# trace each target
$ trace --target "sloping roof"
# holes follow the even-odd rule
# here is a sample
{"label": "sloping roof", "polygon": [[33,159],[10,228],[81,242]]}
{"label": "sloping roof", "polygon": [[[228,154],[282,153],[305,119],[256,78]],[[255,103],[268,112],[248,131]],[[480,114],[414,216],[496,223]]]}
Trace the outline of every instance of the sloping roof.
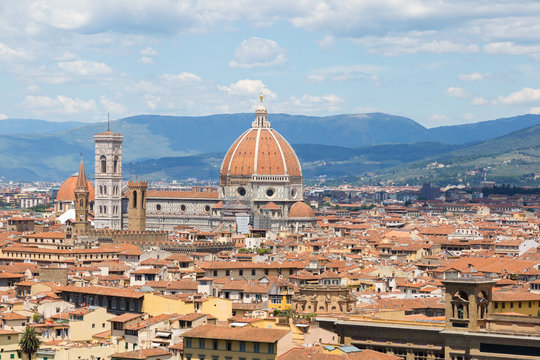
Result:
{"label": "sloping roof", "polygon": [[235,328],[207,324],[200,326],[188,331],[183,334],[184,338],[189,337],[213,339],[230,340],[249,341],[269,343],[274,343],[289,333],[289,330],[258,328],[247,327],[241,328]]}

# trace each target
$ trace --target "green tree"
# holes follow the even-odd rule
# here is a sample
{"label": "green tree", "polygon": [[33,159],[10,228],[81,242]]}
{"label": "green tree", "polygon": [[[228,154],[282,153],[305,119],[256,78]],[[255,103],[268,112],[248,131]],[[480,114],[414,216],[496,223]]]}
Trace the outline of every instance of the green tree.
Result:
{"label": "green tree", "polygon": [[19,345],[20,351],[28,355],[28,360],[31,360],[32,355],[36,353],[42,342],[36,333],[34,328],[27,326],[20,339],[19,340]]}

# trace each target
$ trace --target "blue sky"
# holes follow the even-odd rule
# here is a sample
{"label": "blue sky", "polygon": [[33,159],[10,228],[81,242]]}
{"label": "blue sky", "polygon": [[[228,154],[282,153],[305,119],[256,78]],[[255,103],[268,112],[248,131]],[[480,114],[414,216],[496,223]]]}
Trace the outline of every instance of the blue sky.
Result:
{"label": "blue sky", "polygon": [[269,1],[78,0],[74,1],[48,0],[0,1],[0,118],[39,118],[54,121],[103,121],[109,111],[112,119],[139,114],[199,115],[253,111],[262,90],[269,112],[315,115],[380,111],[409,117],[428,127],[480,121],[528,113],[540,113],[540,3],[536,1],[385,0],[371,1],[323,0]]}

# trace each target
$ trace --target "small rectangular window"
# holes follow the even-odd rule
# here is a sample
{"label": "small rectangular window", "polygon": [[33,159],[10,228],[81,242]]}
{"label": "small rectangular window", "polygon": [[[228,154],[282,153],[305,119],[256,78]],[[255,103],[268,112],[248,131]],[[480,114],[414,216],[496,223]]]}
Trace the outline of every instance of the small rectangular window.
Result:
{"label": "small rectangular window", "polygon": [[270,354],[274,354],[274,344],[268,344],[268,353]]}
{"label": "small rectangular window", "polygon": [[254,353],[259,353],[260,351],[259,343],[254,343],[253,345]]}
{"label": "small rectangular window", "polygon": [[199,339],[199,347],[200,349],[204,349],[205,347],[205,340],[203,339]]}
{"label": "small rectangular window", "polygon": [[240,342],[240,352],[245,352],[245,344],[246,346],[245,342]]}
{"label": "small rectangular window", "polygon": [[243,270],[239,270],[239,276],[243,276]]}
{"label": "small rectangular window", "polygon": [[185,347],[187,348],[191,348],[192,345],[191,338],[186,338],[185,341]]}
{"label": "small rectangular window", "polygon": [[231,341],[227,341],[226,345],[226,349],[227,351],[231,351],[232,349],[232,343]]}
{"label": "small rectangular window", "polygon": [[214,340],[213,343],[213,350],[218,350],[218,341]]}

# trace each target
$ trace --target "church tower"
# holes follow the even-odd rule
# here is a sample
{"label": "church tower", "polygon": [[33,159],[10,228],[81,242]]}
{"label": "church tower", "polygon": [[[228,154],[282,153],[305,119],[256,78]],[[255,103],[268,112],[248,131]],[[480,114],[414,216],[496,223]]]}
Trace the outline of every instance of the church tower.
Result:
{"label": "church tower", "polygon": [[111,132],[109,129],[105,132],[94,135],[95,147],[95,200],[94,207],[95,219],[94,221],[96,229],[108,228],[114,230],[122,230],[121,218],[122,172],[122,160],[121,162],[123,135]]}
{"label": "church tower", "polygon": [[148,181],[128,181],[129,195],[128,218],[128,229],[131,231],[146,231],[146,193],[148,185]]}
{"label": "church tower", "polygon": [[73,232],[75,236],[87,235],[89,228],[88,214],[89,210],[89,190],[83,160],[81,155],[81,161],[79,170],[77,183],[74,191],[75,197],[75,219],[73,227]]}

